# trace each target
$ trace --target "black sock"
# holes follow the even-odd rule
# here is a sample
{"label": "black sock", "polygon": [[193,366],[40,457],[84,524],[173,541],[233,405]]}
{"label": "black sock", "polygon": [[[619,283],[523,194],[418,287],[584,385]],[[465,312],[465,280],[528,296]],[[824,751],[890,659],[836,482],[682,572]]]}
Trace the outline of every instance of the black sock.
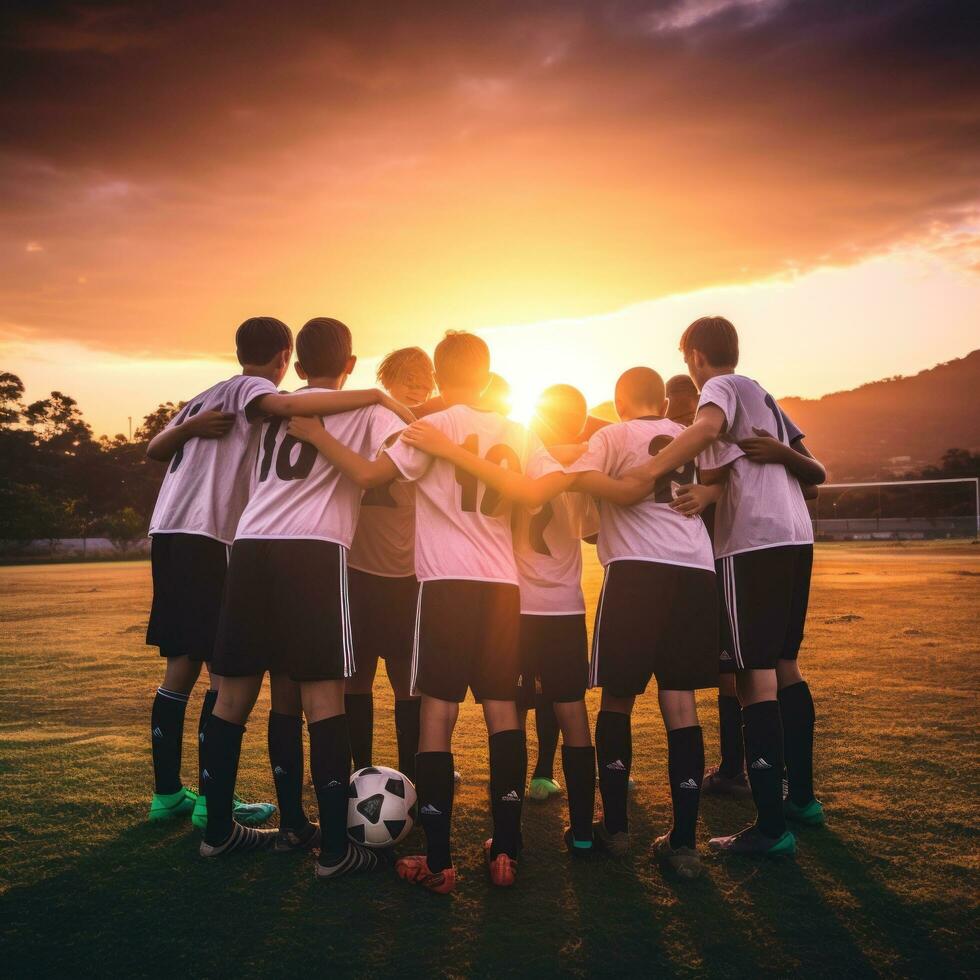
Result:
{"label": "black sock", "polygon": [[304,829],[308,822],[302,803],[304,772],[303,745],[302,735],[303,727],[303,717],[270,711],[268,725],[268,749],[280,813],[280,827],[296,831]]}
{"label": "black sock", "polygon": [[355,770],[370,766],[373,746],[373,694],[346,694],[344,700],[353,764]]}
{"label": "black sock", "polygon": [[595,803],[596,779],[596,754],[593,746],[572,746],[562,745],[562,766],[566,784],[569,815],[572,834],[575,840],[583,843],[592,841]]}
{"label": "black sock", "polygon": [[553,703],[538,694],[535,701],[535,725],[538,745],[537,752],[537,759],[533,774],[534,778],[542,778],[553,779],[555,755],[557,750],[559,734],[559,726],[554,712]]}
{"label": "black sock", "polygon": [[181,789],[182,783],[180,775],[184,721],[188,695],[175,692],[159,687],[155,696],[151,713],[151,739],[155,789],[156,794],[172,794]]}
{"label": "black sock", "polygon": [[720,773],[729,778],[734,778],[744,771],[745,765],[742,712],[738,697],[718,694],[720,748],[721,752]]}
{"label": "black sock", "polygon": [[231,833],[233,820],[233,799],[245,727],[228,722],[216,715],[212,715],[207,724],[203,747],[204,765],[202,769],[201,791],[206,795],[208,819],[204,839],[208,844],[217,845],[225,842]]}
{"label": "black sock", "polygon": [[778,694],[783,730],[785,762],[788,776],[790,799],[799,806],[804,806],[814,799],[813,780],[813,741],[815,718],[814,706],[810,690],[806,681],[801,681],[780,690]]}
{"label": "black sock", "polygon": [[395,722],[399,771],[414,783],[416,775],[415,760],[418,749],[421,698],[395,700]]}
{"label": "black sock", "polygon": [[318,801],[321,833],[321,864],[342,857],[347,853],[347,816],[351,761],[349,730],[346,715],[338,715],[309,724],[311,774]]}
{"label": "black sock", "polygon": [[607,830],[613,833],[628,831],[628,816],[627,812],[628,786],[632,755],[631,724],[630,715],[601,709],[597,719],[595,734],[595,746],[598,764],[599,786],[603,804],[603,821]]}
{"label": "black sock", "polygon": [[203,701],[198,724],[198,769],[199,779],[198,786],[201,787],[200,774],[204,767],[203,751],[204,733],[207,723],[211,716],[218,697],[218,691],[209,688],[206,692]]}
{"label": "black sock", "polygon": [[748,765],[748,775],[758,815],[757,826],[767,837],[780,838],[786,830],[782,804],[782,780],[784,764],[783,737],[778,700],[757,703],[743,707],[744,735]]}
{"label": "black sock", "polygon": [[668,731],[668,772],[673,810],[673,825],[670,837],[671,847],[683,846],[694,848],[696,841],[696,826],[699,812],[700,790],[704,774],[704,746],[701,726],[691,726]]}
{"label": "black sock", "polygon": [[453,756],[451,752],[419,752],[416,757],[416,768],[419,818],[427,839],[427,860],[429,869],[435,873],[452,865],[450,841],[451,822],[455,784]]}
{"label": "black sock", "polygon": [[497,732],[489,737],[490,788],[493,831],[491,850],[491,859],[503,853],[515,859],[519,857],[522,845],[521,832],[522,807],[527,777],[527,759],[526,738],[523,730],[516,729]]}

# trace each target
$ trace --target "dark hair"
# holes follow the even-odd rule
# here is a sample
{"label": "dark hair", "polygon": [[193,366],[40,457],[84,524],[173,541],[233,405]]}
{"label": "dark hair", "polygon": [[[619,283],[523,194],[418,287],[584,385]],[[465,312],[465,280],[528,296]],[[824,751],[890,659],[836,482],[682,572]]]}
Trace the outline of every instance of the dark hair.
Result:
{"label": "dark hair", "polygon": [[274,317],[262,316],[247,319],[236,330],[236,351],[240,365],[265,365],[280,352],[292,350],[293,340],[291,331],[287,325]]}
{"label": "dark hair", "polygon": [[352,354],[352,337],[350,329],[342,322],[333,318],[317,317],[308,321],[297,335],[296,350],[299,363],[305,373],[311,377],[336,377],[343,373],[346,365]]}
{"label": "dark hair", "polygon": [[487,344],[476,335],[463,331],[449,331],[436,347],[434,353],[434,362],[437,380],[441,386],[484,387],[489,381],[490,353]]}
{"label": "dark hair", "polygon": [[680,374],[672,377],[666,382],[665,390],[667,398],[673,398],[686,396],[697,399],[699,395],[698,389],[688,374]]}
{"label": "dark hair", "polygon": [[686,357],[692,350],[699,350],[712,367],[736,366],[739,358],[738,332],[730,321],[721,316],[708,316],[699,318],[689,325],[681,337],[680,348]]}

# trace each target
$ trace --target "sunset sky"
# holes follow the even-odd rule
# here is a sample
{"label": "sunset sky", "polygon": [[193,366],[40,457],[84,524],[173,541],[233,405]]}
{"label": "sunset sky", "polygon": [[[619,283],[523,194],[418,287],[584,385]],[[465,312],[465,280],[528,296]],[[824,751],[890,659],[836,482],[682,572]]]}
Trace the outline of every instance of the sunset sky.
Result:
{"label": "sunset sky", "polygon": [[492,343],[498,369],[525,392],[564,379],[603,401],[621,369],[644,362],[669,375],[682,369],[676,339],[689,320],[706,312],[731,315],[743,336],[743,368],[779,394],[816,395],[963,355],[980,343],[980,28],[967,3],[938,0],[711,0],[391,4],[137,3],[5,4],[0,45],[0,368],[21,373],[33,398],[55,387],[76,396],[97,432],[121,432],[162,400],[186,397],[233,370],[232,331],[247,315],[272,313],[296,328],[314,314],[348,321],[364,364],[355,381],[370,381],[370,364],[395,345],[432,345],[446,328],[479,329]]}

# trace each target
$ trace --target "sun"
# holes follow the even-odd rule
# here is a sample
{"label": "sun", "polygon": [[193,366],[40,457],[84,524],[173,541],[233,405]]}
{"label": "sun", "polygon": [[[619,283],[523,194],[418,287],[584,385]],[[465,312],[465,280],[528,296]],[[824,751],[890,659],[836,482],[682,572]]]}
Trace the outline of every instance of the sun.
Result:
{"label": "sun", "polygon": [[529,424],[534,417],[541,391],[529,386],[516,385],[511,388],[511,404],[509,417],[525,425]]}

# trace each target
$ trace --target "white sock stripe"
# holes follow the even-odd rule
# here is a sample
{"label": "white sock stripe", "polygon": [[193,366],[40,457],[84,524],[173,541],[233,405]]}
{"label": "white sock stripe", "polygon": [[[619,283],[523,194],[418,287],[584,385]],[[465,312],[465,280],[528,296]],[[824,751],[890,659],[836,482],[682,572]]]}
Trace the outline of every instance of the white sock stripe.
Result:
{"label": "white sock stripe", "polygon": [[171,691],[162,687],[158,687],[157,694],[165,698],[176,701],[186,703],[189,701],[189,695]]}

